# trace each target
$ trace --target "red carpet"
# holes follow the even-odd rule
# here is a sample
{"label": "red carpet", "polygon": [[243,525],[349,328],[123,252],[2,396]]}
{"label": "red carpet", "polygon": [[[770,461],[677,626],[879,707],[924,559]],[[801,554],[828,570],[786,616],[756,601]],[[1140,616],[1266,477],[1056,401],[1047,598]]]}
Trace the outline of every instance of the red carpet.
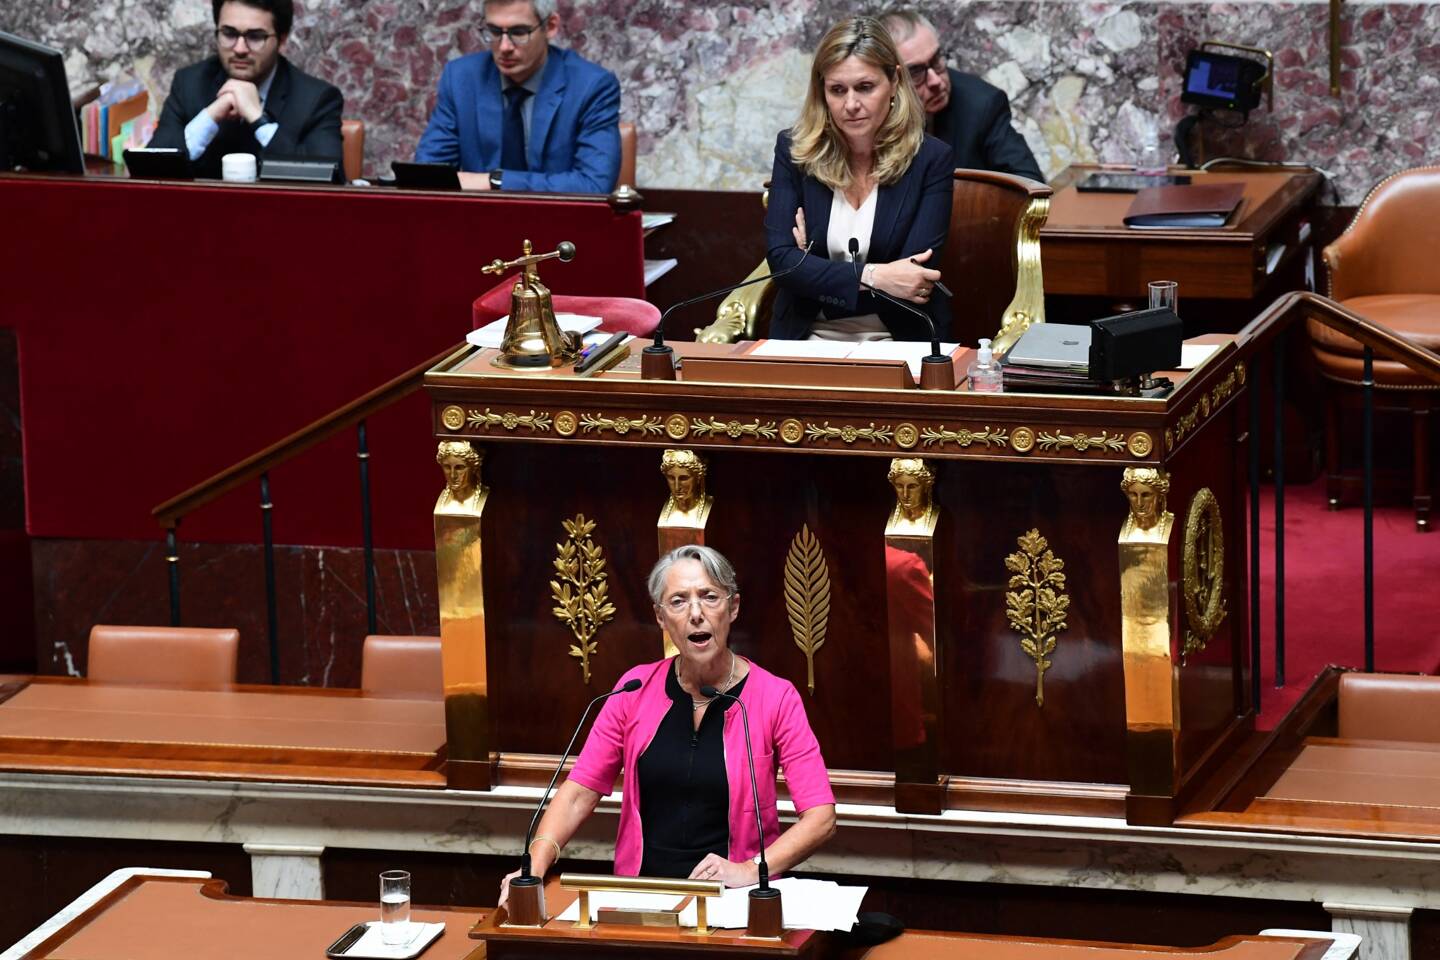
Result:
{"label": "red carpet", "polygon": [[[1326,508],[1323,479],[1304,487],[1287,487],[1285,501],[1286,687],[1275,688],[1274,533],[1273,487],[1263,487],[1261,505],[1262,663],[1260,728],[1273,728],[1328,663],[1359,668],[1364,666],[1363,573],[1363,514],[1358,505],[1333,512]],[[1440,657],[1440,533],[1416,533],[1412,510],[1399,505],[1377,508],[1374,517],[1375,557],[1375,662],[1376,671],[1437,673]]]}

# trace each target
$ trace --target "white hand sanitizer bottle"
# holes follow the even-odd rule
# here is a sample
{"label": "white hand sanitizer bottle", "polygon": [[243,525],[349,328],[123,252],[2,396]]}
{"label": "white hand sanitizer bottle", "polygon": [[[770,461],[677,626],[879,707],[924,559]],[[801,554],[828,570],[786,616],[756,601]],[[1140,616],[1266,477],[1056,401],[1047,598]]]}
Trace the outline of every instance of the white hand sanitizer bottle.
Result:
{"label": "white hand sanitizer bottle", "polygon": [[974,392],[1002,392],[1003,386],[1001,366],[994,360],[990,339],[980,339],[978,352],[974,361],[969,365],[967,373],[970,390]]}

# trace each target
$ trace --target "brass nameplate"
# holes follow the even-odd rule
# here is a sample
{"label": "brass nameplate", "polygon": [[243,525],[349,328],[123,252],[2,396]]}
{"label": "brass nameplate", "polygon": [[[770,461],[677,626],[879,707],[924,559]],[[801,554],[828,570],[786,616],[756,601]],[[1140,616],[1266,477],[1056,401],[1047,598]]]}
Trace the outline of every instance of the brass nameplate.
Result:
{"label": "brass nameplate", "polygon": [[597,911],[597,922],[601,924],[621,924],[646,927],[679,928],[679,911],[667,910],[657,910],[602,908]]}

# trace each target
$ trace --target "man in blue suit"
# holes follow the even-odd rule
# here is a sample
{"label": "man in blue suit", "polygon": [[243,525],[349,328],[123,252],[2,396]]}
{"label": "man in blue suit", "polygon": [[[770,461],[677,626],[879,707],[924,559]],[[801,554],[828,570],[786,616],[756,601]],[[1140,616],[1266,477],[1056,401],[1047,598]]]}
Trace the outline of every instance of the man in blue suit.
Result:
{"label": "man in blue suit", "polygon": [[485,190],[609,193],[618,179],[621,156],[618,122],[620,91],[615,75],[571,51],[548,45],[560,28],[554,0],[486,0],[484,30],[491,50],[458,58],[446,65],[440,80],[436,107],[414,155],[417,162],[458,163],[463,188]]}

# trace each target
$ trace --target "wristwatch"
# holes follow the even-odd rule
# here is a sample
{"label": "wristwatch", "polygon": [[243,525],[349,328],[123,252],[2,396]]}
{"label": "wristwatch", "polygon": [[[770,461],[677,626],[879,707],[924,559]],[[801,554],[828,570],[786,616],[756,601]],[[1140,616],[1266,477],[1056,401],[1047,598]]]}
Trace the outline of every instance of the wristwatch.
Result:
{"label": "wristwatch", "polygon": [[262,109],[262,112],[258,118],[249,125],[250,132],[253,134],[258,133],[259,130],[265,126],[277,122],[267,111]]}
{"label": "wristwatch", "polygon": [[497,190],[502,189],[502,184],[503,172],[500,168],[490,171],[489,180],[491,189]]}

